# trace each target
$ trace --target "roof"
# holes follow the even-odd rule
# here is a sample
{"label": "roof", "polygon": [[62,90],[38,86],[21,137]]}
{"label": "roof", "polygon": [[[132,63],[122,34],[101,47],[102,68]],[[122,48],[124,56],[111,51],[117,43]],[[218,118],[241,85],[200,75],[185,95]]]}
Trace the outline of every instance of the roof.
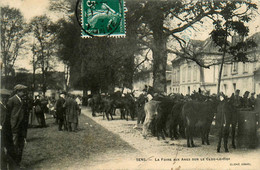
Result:
{"label": "roof", "polygon": [[[223,53],[219,52],[219,47],[215,44],[211,38],[212,37],[210,37],[203,41],[199,40],[192,40],[192,39],[188,42],[187,47],[190,50],[196,53],[196,52],[201,54],[199,55],[202,57],[208,56],[206,57],[208,58],[204,59],[205,62],[210,61],[217,59],[219,59],[215,56],[221,56],[222,54]],[[260,32],[258,32],[247,38],[247,40],[254,39],[254,40],[256,44],[260,44]],[[175,65],[179,63],[181,61],[186,60],[178,55],[173,61],[172,59],[172,64]],[[259,48],[259,47],[260,46],[256,47]]]}

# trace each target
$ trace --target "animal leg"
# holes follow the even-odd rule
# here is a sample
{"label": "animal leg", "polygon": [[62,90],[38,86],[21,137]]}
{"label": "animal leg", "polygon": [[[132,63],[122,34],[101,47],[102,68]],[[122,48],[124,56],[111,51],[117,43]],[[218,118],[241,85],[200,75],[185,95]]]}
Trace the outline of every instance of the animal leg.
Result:
{"label": "animal leg", "polygon": [[178,131],[177,124],[175,121],[174,124],[170,126],[170,131],[174,132],[173,133],[173,137],[172,135],[171,138],[175,137],[173,138],[178,139],[179,135]]}
{"label": "animal leg", "polygon": [[106,110],[105,112],[104,110],[103,115],[103,121],[105,118]]}
{"label": "animal leg", "polygon": [[166,132],[164,128],[160,127],[159,126],[158,133],[160,133],[161,136],[163,140],[165,140],[165,136]]}
{"label": "animal leg", "polygon": [[128,121],[129,109],[125,109],[126,113],[126,120]]}
{"label": "animal leg", "polygon": [[229,132],[229,128],[227,129],[225,129],[224,136],[224,144],[225,152],[229,152],[228,148],[227,144],[228,146],[228,140]]}
{"label": "animal leg", "polygon": [[205,140],[205,131],[203,127],[200,128],[201,133],[202,145],[205,145],[204,138]]}
{"label": "animal leg", "polygon": [[210,145],[209,140],[209,138],[210,128],[207,128],[205,134],[205,138],[207,145]]}
{"label": "animal leg", "polygon": [[170,136],[171,140],[175,140],[174,139],[173,135],[174,137],[174,133],[172,125],[170,125],[169,128],[169,138]]}
{"label": "animal leg", "polygon": [[217,151],[219,154],[221,146],[221,145],[223,134],[223,125],[222,125],[219,132],[219,138],[217,147]]}
{"label": "animal leg", "polygon": [[109,119],[109,111],[105,111],[106,117],[108,121]]}
{"label": "animal leg", "polygon": [[92,111],[92,116],[95,117],[96,116],[95,113],[95,108],[93,108]]}
{"label": "animal leg", "polygon": [[120,109],[121,117],[120,115],[121,119],[125,119],[125,111],[122,109]]}
{"label": "animal leg", "polygon": [[187,141],[187,147],[190,147],[190,134],[189,127],[186,127],[186,131]]}
{"label": "animal leg", "polygon": [[209,132],[210,134],[209,130],[207,130],[206,135],[206,139],[207,145],[210,145],[209,138]]}
{"label": "animal leg", "polygon": [[163,128],[163,132],[165,137],[168,137],[168,133],[167,133],[165,128]]}
{"label": "animal leg", "polygon": [[195,147],[193,139],[193,132],[191,132],[190,140],[191,142],[191,146],[194,147]]}
{"label": "animal leg", "polygon": [[235,133],[236,127],[236,123],[234,124],[232,124],[232,133],[231,131],[232,135],[232,146],[235,150],[236,149],[235,140]]}
{"label": "animal leg", "polygon": [[147,133],[148,129],[148,128],[152,121],[152,119],[151,119],[147,117],[146,119],[145,117],[145,120],[143,124],[143,129],[142,134],[145,139],[147,136],[148,131]]}
{"label": "animal leg", "polygon": [[113,113],[109,113],[111,117],[111,120],[114,120],[112,114]]}

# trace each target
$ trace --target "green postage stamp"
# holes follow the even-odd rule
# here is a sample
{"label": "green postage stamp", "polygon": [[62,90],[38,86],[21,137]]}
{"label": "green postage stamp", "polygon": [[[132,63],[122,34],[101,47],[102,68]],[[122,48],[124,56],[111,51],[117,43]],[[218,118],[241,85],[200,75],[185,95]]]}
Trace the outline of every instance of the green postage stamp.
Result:
{"label": "green postage stamp", "polygon": [[101,37],[105,36],[112,37],[124,37],[125,35],[125,12],[124,1],[122,0],[82,0],[82,15],[81,13],[82,26],[83,30],[82,31],[82,36],[83,38],[96,36]]}

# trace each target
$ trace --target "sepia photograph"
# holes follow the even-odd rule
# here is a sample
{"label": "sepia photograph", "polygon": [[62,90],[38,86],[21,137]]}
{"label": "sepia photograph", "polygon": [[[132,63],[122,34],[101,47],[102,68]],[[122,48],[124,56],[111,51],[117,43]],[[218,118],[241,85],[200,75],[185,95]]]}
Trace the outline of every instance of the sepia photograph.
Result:
{"label": "sepia photograph", "polygon": [[154,170],[235,169],[256,170],[260,169],[260,0],[1,0],[0,5],[0,54],[0,106],[0,159],[1,170]]}

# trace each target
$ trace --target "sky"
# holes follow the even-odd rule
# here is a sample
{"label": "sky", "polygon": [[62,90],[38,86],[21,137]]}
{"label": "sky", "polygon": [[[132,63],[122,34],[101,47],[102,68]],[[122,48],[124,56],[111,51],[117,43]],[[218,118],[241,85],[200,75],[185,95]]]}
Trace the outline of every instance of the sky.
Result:
{"label": "sky", "polygon": [[[48,11],[49,4],[49,0],[1,0],[0,3],[1,6],[9,5],[10,7],[19,8],[24,17],[26,22],[29,23],[30,21],[33,17],[46,14],[48,16],[52,18],[56,18],[55,13],[50,13],[52,12]],[[31,72],[32,72],[32,64],[30,64],[30,61],[32,57],[31,51],[29,49],[26,54],[22,53],[21,56],[18,56],[15,66],[16,69],[21,68],[25,68]],[[56,71],[63,71],[64,69],[64,67],[62,63],[61,62],[57,62],[57,64],[55,68]]]}
{"label": "sky", "polygon": [[[25,18],[26,22],[28,22],[35,16],[46,14],[48,16],[53,19],[57,19],[58,17],[57,13],[55,13],[48,11],[49,4],[49,0],[0,0],[0,5],[7,5],[20,9]],[[184,39],[189,39],[204,40],[208,38],[209,34],[212,29],[213,28],[211,23],[207,24],[203,24],[203,27],[198,26],[196,32],[192,29],[188,29],[183,32],[182,35]],[[253,19],[248,26],[249,26],[250,31],[249,36],[253,35],[256,32],[260,32],[260,0],[253,0],[253,2],[257,3],[259,7],[258,11],[258,15]],[[23,67],[29,70],[33,70],[30,64],[30,60],[27,59],[32,57],[20,57],[17,61],[16,66],[18,68],[23,68]],[[60,64],[55,70],[62,71],[64,65]]]}

